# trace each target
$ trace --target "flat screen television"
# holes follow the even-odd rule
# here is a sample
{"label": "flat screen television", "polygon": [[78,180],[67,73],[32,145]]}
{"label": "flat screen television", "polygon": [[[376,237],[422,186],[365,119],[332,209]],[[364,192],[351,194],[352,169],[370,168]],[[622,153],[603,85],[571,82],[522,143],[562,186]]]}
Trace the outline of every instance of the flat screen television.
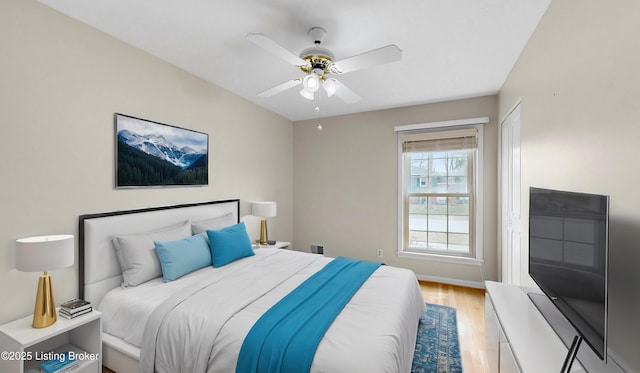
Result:
{"label": "flat screen television", "polygon": [[609,196],[563,191],[531,187],[530,192],[529,229],[529,274],[540,288],[577,331],[573,360],[582,339],[586,342],[600,359],[606,362],[607,354],[607,293]]}

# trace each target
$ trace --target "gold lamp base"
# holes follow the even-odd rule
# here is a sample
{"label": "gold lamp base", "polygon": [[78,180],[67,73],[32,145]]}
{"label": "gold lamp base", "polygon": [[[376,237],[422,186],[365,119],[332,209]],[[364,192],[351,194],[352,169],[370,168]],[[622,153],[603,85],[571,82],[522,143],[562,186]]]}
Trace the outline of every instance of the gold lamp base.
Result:
{"label": "gold lamp base", "polygon": [[53,290],[52,286],[51,277],[46,271],[44,274],[39,277],[39,280],[33,318],[32,327],[37,328],[42,328],[47,327],[53,324],[57,321],[57,316],[53,294]]}
{"label": "gold lamp base", "polygon": [[267,246],[268,244],[268,239],[267,222],[266,218],[261,219],[260,237],[259,242],[261,246]]}

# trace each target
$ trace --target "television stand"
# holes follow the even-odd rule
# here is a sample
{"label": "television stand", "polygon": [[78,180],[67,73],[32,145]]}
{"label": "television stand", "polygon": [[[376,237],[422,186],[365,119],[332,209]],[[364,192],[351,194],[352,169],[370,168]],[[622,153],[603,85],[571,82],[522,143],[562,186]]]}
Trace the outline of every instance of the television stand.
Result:
{"label": "television stand", "polygon": [[574,338],[570,348],[563,364],[561,371],[561,373],[566,373],[570,372],[572,365],[576,358],[578,350],[583,339],[583,337],[576,335]]}
{"label": "television stand", "polygon": [[[524,373],[559,372],[569,353],[568,346],[576,333],[572,327],[563,317],[547,297],[542,294],[535,294],[537,289],[524,288],[512,285],[489,281],[486,281],[485,316],[485,326],[486,344],[489,372],[502,373],[510,372]],[[607,364],[603,363],[588,346],[583,346],[577,352],[577,359],[570,368],[571,373],[581,372],[598,373],[624,373],[609,355]],[[539,300],[539,306],[534,305],[533,299]],[[530,292],[534,293],[532,297],[528,296]]]}

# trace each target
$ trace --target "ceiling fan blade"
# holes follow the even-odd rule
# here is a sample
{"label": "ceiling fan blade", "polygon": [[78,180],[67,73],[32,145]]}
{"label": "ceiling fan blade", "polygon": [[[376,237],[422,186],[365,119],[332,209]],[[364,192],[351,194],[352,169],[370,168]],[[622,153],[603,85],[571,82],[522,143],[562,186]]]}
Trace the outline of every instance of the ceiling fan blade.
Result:
{"label": "ceiling fan blade", "polygon": [[246,35],[246,39],[252,42],[262,48],[294,65],[299,66],[305,66],[309,63],[298,56],[289,51],[265,35],[257,33],[250,33]]}
{"label": "ceiling fan blade", "polygon": [[300,78],[295,78],[297,79],[290,80],[271,88],[264,91],[258,94],[259,97],[270,97],[277,94],[294,87],[302,83],[302,79]]}
{"label": "ceiling fan blade", "polygon": [[394,44],[392,44],[376,49],[338,61],[333,64],[332,72],[337,74],[346,73],[381,64],[397,61],[402,58],[402,50]]}
{"label": "ceiling fan blade", "polygon": [[336,79],[333,79],[337,87],[335,93],[335,95],[342,99],[345,103],[350,104],[354,103],[360,100],[362,98],[345,85]]}

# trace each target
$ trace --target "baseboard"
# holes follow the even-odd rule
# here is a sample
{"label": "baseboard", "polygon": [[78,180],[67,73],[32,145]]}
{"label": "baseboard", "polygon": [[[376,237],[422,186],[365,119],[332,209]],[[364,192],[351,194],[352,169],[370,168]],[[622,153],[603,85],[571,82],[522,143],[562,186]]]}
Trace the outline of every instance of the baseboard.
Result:
{"label": "baseboard", "polygon": [[418,280],[425,281],[434,282],[452,285],[481,289],[485,289],[484,283],[480,282],[463,280],[435,276],[415,274]]}

